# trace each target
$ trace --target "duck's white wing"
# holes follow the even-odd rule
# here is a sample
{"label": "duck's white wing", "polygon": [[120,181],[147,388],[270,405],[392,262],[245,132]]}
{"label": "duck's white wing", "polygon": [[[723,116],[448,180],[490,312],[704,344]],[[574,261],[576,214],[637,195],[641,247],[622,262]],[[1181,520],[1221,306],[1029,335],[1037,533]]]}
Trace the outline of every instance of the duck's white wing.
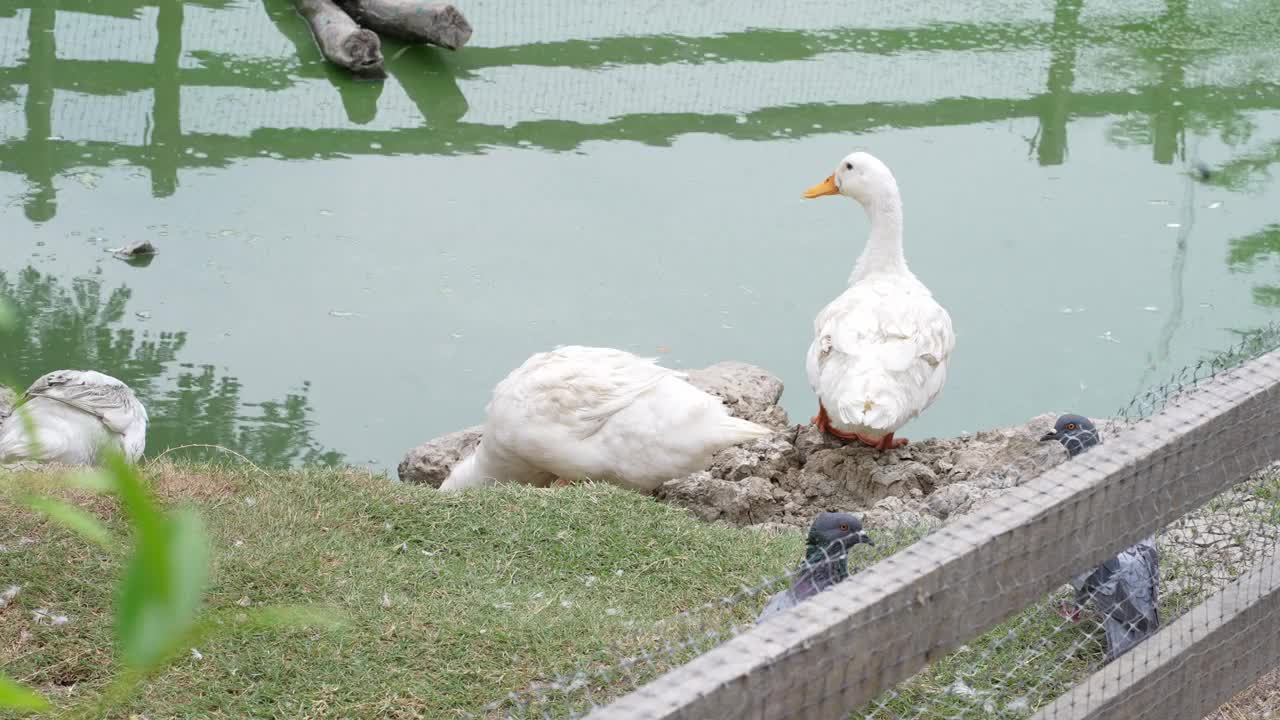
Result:
{"label": "duck's white wing", "polygon": [[535,355],[499,383],[489,405],[484,437],[474,463],[450,478],[450,487],[463,487],[469,476],[507,478],[529,483],[535,474],[550,473],[566,479],[589,478],[609,481],[646,491],[671,478],[684,476],[705,466],[716,451],[772,432],[767,428],[730,416],[719,399],[690,385],[685,374],[658,365],[656,360],[609,348],[571,346]]}
{"label": "duck's white wing", "polygon": [[948,361],[956,342],[949,315],[922,285],[897,279],[859,282],[822,310],[815,322],[815,336],[807,363],[810,382],[835,422],[840,425],[886,432],[896,430],[930,405],[936,398],[945,382]]}
{"label": "duck's white wing", "polygon": [[683,377],[682,373],[659,366],[654,358],[641,358],[626,352],[612,349],[570,346],[534,356],[497,386],[489,409],[490,421],[521,423],[538,422],[556,424],[579,439],[588,438],[600,430],[608,420],[668,377]]}
{"label": "duck's white wing", "polygon": [[112,432],[123,435],[138,421],[145,423],[147,419],[145,410],[128,386],[114,378],[95,372],[65,370],[50,373],[38,379],[26,392],[22,402],[38,397],[54,400],[97,417]]}
{"label": "duck's white wing", "polygon": [[0,423],[1,425],[12,412],[15,400],[13,392],[6,387],[0,387]]}

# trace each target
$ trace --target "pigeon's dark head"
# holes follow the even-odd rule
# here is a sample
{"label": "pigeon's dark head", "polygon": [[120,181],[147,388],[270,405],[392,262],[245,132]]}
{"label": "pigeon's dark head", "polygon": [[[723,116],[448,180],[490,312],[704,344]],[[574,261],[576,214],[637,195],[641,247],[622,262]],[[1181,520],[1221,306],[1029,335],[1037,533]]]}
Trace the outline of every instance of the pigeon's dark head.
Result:
{"label": "pigeon's dark head", "polygon": [[860,520],[851,514],[839,512],[824,512],[817,516],[811,526],[807,542],[808,546],[826,549],[838,542],[845,549],[859,543],[876,544],[862,528]]}
{"label": "pigeon's dark head", "polygon": [[1071,458],[1093,447],[1101,442],[1100,434],[1093,423],[1088,418],[1075,414],[1066,414],[1057,419],[1054,429],[1041,437],[1041,441],[1055,440],[1061,443],[1066,449]]}

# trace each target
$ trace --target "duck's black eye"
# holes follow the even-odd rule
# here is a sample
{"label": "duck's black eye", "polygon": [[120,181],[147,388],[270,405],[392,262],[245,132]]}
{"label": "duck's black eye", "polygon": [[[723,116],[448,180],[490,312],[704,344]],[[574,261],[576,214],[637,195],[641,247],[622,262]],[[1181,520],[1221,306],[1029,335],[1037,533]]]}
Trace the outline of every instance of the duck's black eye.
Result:
{"label": "duck's black eye", "polygon": [[1075,423],[1068,423],[1066,426],[1066,430],[1070,431],[1074,431],[1077,427]]}
{"label": "duck's black eye", "polygon": [[845,169],[848,170],[853,170],[853,166],[851,162],[846,162],[845,165]]}
{"label": "duck's black eye", "polygon": [[843,522],[840,526],[840,530],[844,532],[848,532],[850,528],[848,524]]}

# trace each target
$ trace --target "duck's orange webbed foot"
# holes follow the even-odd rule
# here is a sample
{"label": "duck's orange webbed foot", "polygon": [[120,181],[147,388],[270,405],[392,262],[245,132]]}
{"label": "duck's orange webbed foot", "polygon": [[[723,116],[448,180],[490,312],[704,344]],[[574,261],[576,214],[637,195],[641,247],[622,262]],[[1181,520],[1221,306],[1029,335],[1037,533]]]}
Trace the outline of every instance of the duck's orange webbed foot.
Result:
{"label": "duck's orange webbed foot", "polygon": [[818,415],[811,418],[811,422],[821,431],[841,439],[848,440],[862,439],[855,433],[847,433],[838,429],[831,424],[829,416],[820,400]]}
{"label": "duck's orange webbed foot", "polygon": [[896,438],[892,432],[887,434],[878,440],[869,438],[859,437],[863,442],[879,450],[886,450],[899,448],[908,444],[908,439],[904,438]]}

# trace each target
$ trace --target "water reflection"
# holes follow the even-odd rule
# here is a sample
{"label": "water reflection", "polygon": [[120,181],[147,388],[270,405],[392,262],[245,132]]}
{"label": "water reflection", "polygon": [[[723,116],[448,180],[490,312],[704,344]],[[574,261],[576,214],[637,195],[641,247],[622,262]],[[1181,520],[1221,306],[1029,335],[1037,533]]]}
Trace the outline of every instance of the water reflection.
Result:
{"label": "water reflection", "polygon": [[[1228,260],[1233,271],[1253,271],[1257,266],[1265,261],[1274,261],[1280,258],[1280,224],[1272,224],[1254,233],[1231,240]],[[1272,285],[1261,285],[1253,287],[1253,298],[1256,303],[1268,307],[1280,307],[1280,286]]]}
{"label": "water reflection", "polygon": [[1256,189],[1271,180],[1271,167],[1280,163],[1280,141],[1275,141],[1257,150],[1241,154],[1214,170],[1208,183],[1237,192]]}
{"label": "water reflection", "polygon": [[[1081,19],[1089,5],[1082,0],[1057,0],[1048,21],[1002,20],[937,23],[898,28],[822,27],[820,17],[814,30],[751,29],[689,37],[670,35],[624,36],[468,48],[457,55],[388,41],[384,48],[390,78],[384,82],[356,82],[323,61],[308,31],[287,0],[263,0],[262,10],[217,0],[185,4],[179,0],[132,1],[125,7],[19,0],[27,23],[25,60],[18,67],[0,68],[0,88],[24,87],[25,135],[0,144],[0,169],[25,176],[30,188],[23,207],[30,221],[48,221],[58,209],[52,178],[72,168],[124,161],[148,169],[155,197],[174,194],[182,169],[225,165],[246,157],[310,158],[373,153],[447,154],[483,152],[493,146],[527,145],[564,152],[598,140],[627,140],[662,146],[687,133],[715,133],[746,140],[772,140],[832,132],[859,133],[881,127],[925,127],[1035,118],[1039,125],[1030,145],[1036,163],[1051,167],[1067,160],[1069,120],[1084,116],[1116,116],[1111,136],[1116,143],[1150,145],[1153,161],[1166,165],[1184,157],[1186,131],[1215,128],[1230,145],[1248,140],[1251,128],[1244,111],[1280,108],[1280,83],[1248,76],[1224,84],[1188,83],[1189,67],[1205,67],[1233,46],[1254,44],[1269,32],[1265,12],[1258,23],[1224,23],[1218,15],[1190,12],[1188,0],[1169,0],[1161,13]],[[59,58],[54,31],[57,13],[68,11],[128,18],[154,15],[156,34],[153,62]],[[106,97],[149,92],[151,109],[142,146],[55,136],[51,120],[56,92]],[[904,97],[903,80],[958,63],[977,63],[964,79],[998,88],[941,87],[927,91],[941,96],[917,101]],[[231,41],[207,37],[234,22],[254,25],[234,29],[255,40],[236,40],[230,52],[183,46],[184,37],[202,37],[204,45]],[[725,85],[730,80],[744,105],[734,109],[696,99]],[[291,48],[286,57],[244,48],[263,43],[263,23]],[[1082,78],[1081,58],[1087,53],[1105,55],[1104,77]],[[794,63],[787,82],[765,82],[764,69]],[[876,83],[848,103],[852,76]],[[833,59],[850,58],[858,72],[820,69]],[[1043,87],[1025,91],[1018,86],[1043,71]],[[336,94],[342,117],[333,119],[326,105]],[[655,84],[669,90],[657,98],[644,87]],[[1046,63],[1042,70],[1020,67],[1023,61]],[[1113,80],[1140,75],[1132,84]]]}
{"label": "water reflection", "polygon": [[[28,266],[11,277],[0,271],[0,295],[16,310],[16,324],[10,337],[0,347],[0,378],[21,387],[50,370],[61,368],[94,369],[112,374],[129,384],[148,408],[151,421],[147,439],[150,456],[169,448],[195,443],[218,445],[240,452],[260,465],[282,466],[300,462],[334,464],[342,461],[340,454],[323,448],[311,435],[309,385],[304,382],[301,390],[277,400],[245,402],[240,381],[206,366],[176,363],[187,341],[187,332],[140,333],[122,325],[132,293],[126,285],[107,290],[96,277],[78,277],[67,283]],[[213,451],[196,449],[182,451],[186,456],[226,459]]]}

